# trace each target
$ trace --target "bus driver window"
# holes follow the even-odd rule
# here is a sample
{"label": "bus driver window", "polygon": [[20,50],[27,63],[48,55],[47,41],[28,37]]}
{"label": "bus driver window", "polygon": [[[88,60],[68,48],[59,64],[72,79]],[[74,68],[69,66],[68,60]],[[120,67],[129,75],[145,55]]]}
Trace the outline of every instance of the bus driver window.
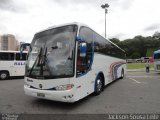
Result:
{"label": "bus driver window", "polygon": [[80,54],[80,44],[78,45],[79,47],[78,47],[77,60],[77,74],[80,75],[78,74],[83,74],[85,72],[86,68],[85,69],[86,64],[85,61],[85,57],[82,57]]}

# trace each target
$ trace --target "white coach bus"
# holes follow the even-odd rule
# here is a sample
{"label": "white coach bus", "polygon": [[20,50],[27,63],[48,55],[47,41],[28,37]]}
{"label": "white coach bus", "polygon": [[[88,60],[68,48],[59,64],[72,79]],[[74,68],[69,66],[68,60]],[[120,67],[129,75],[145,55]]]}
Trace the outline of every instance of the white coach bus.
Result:
{"label": "white coach bus", "polygon": [[103,91],[105,85],[106,85],[117,79],[125,77],[126,69],[125,52],[119,47],[110,41],[104,38],[98,34],[90,28],[83,24],[77,23],[68,24],[59,26],[55,26],[47,29],[40,32],[36,33],[32,41],[28,58],[26,65],[25,81],[24,90],[26,95],[32,96],[44,99],[66,102],[74,102],[79,100],[87,96],[92,93],[99,94]]}
{"label": "white coach bus", "polygon": [[25,65],[27,57],[27,52],[25,52],[21,55],[23,56],[21,58],[20,53],[19,51],[0,51],[0,79],[3,79],[1,80],[9,78],[11,76],[24,76],[25,72]]}

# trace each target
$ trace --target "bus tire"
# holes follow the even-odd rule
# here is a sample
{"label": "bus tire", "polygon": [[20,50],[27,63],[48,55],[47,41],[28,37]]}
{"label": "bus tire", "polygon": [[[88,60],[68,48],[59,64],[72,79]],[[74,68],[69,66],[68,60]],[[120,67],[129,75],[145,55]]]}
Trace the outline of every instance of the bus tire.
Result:
{"label": "bus tire", "polygon": [[94,94],[97,95],[99,95],[103,90],[103,82],[101,77],[100,76],[96,79],[95,86],[95,90]]}
{"label": "bus tire", "polygon": [[121,72],[121,79],[125,78],[124,77],[124,69],[122,69]]}
{"label": "bus tire", "polygon": [[9,73],[5,71],[1,71],[0,74],[0,79],[3,80],[7,79],[9,77]]}

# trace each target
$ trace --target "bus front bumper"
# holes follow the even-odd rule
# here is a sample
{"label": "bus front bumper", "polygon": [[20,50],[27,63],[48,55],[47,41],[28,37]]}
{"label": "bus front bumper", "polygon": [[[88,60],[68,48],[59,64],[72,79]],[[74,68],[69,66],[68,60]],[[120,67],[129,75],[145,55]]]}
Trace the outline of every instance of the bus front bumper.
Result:
{"label": "bus front bumper", "polygon": [[75,100],[75,95],[73,94],[73,90],[57,91],[49,90],[45,90],[35,89],[31,88],[26,85],[24,85],[24,88],[25,94],[31,96],[43,99],[54,100],[54,101],[69,102],[74,102],[78,100]]}

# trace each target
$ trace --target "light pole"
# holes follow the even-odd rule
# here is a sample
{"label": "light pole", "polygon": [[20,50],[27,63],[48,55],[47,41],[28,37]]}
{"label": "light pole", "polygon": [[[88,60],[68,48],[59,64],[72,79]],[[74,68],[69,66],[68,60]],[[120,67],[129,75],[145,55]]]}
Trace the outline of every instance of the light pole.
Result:
{"label": "light pole", "polygon": [[105,3],[107,4],[102,5],[104,4],[101,5],[102,9],[105,9],[105,39],[106,37],[106,14],[108,13],[108,9],[107,9],[109,6],[109,4]]}

